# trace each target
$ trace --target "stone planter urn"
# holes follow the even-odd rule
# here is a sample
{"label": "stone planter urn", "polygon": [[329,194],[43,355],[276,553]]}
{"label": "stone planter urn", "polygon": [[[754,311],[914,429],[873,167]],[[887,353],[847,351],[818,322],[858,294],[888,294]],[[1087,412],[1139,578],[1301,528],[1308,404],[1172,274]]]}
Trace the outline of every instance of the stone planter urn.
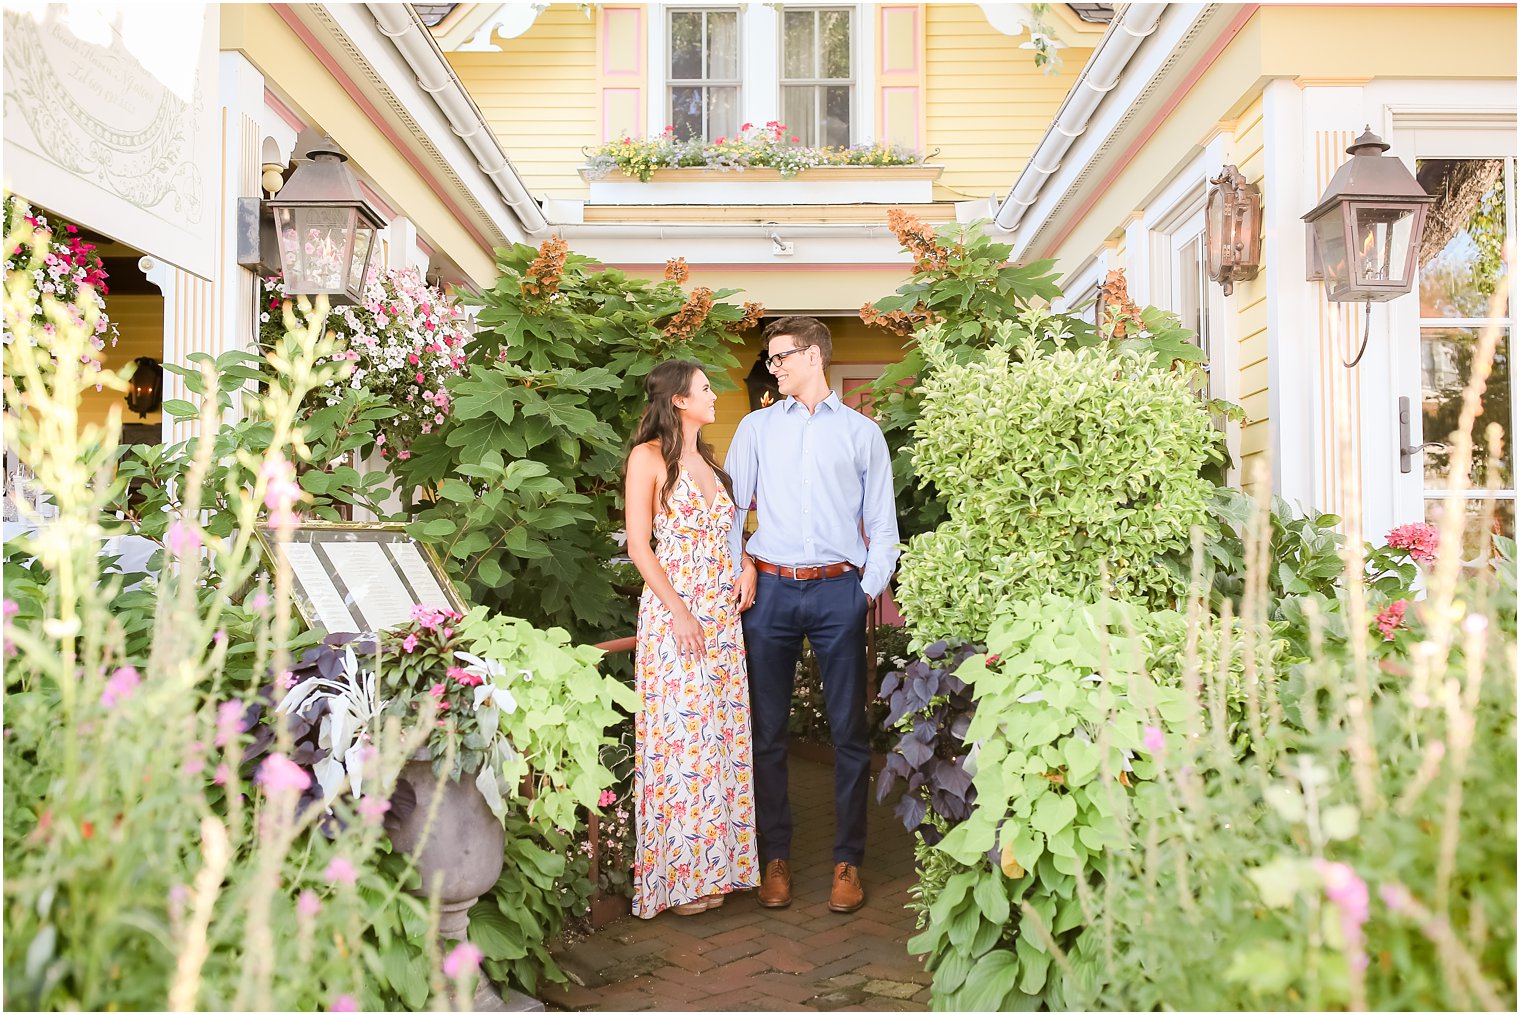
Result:
{"label": "stone planter urn", "polygon": [[[469,909],[496,884],[504,865],[504,827],[492,812],[471,778],[438,780],[433,771],[430,754],[424,749],[401,769],[384,826],[395,848],[414,857],[422,882],[416,894],[426,899],[437,885],[440,898],[439,937],[442,942],[468,940]],[[471,1007],[478,1011],[543,1011],[543,1003],[511,990],[503,1000],[482,970]],[[426,825],[435,795],[441,796],[430,828]]]}

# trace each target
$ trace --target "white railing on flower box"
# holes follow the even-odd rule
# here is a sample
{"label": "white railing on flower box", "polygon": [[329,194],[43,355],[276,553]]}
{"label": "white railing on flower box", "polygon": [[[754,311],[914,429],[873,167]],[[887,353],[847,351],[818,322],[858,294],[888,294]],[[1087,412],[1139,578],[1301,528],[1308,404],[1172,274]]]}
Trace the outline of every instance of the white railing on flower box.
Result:
{"label": "white railing on flower box", "polygon": [[617,172],[597,179],[588,167],[579,170],[589,186],[589,203],[599,205],[636,204],[667,205],[813,205],[869,203],[892,204],[931,204],[933,185],[944,169],[941,165],[924,164],[905,166],[829,166],[812,168],[785,179],[774,169],[673,168],[656,170],[648,182]]}

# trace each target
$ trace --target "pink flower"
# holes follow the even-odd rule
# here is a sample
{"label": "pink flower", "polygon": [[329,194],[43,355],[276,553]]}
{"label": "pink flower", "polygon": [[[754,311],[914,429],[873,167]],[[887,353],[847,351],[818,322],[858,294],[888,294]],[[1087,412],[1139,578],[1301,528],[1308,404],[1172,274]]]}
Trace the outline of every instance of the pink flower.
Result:
{"label": "pink flower", "polygon": [[213,777],[213,784],[220,786],[226,785],[230,780],[232,775],[230,767],[224,763],[219,763]]}
{"label": "pink flower", "polygon": [[360,1010],[355,999],[351,995],[343,994],[334,998],[329,1009],[332,1012],[356,1012]]}
{"label": "pink flower", "polygon": [[140,676],[133,666],[125,666],[116,669],[107,681],[100,698],[101,705],[107,709],[113,709],[118,702],[131,694],[140,684]]}
{"label": "pink flower", "polygon": [[355,884],[359,872],[348,859],[342,856],[335,856],[324,872],[324,877],[332,884],[342,883],[348,885]]}
{"label": "pink flower", "polygon": [[165,537],[165,544],[170,553],[177,557],[183,557],[195,553],[202,545],[199,531],[195,526],[186,524],[177,519],[169,524]]}
{"label": "pink flower", "polygon": [[311,777],[307,772],[284,755],[276,753],[269,755],[261,765],[255,779],[271,796],[287,792],[301,793],[311,786]]}
{"label": "pink flower", "polygon": [[217,726],[215,746],[220,748],[233,741],[241,733],[246,708],[241,701],[235,699],[223,703],[218,707]]}
{"label": "pink flower", "polygon": [[1439,534],[1434,527],[1426,523],[1411,523],[1392,529],[1385,538],[1388,546],[1407,550],[1412,558],[1418,563],[1427,564],[1434,562],[1438,546]]}
{"label": "pink flower", "polygon": [[297,912],[300,917],[308,919],[315,917],[320,912],[321,904],[319,897],[309,889],[301,891],[296,906]]}
{"label": "pink flower", "polygon": [[1363,926],[1369,918],[1369,893],[1366,883],[1345,863],[1316,860],[1315,865],[1321,876],[1326,897],[1339,911],[1342,932],[1349,957],[1355,967],[1365,968],[1367,961],[1363,946]]}
{"label": "pink flower", "polygon": [[447,668],[446,675],[463,686],[475,687],[482,683],[484,679],[481,675],[471,672],[461,667],[454,666]]}
{"label": "pink flower", "polygon": [[415,376],[415,383],[421,385],[425,383],[425,375],[419,371]]}
{"label": "pink flower", "polygon": [[473,975],[478,971],[482,955],[479,949],[466,940],[456,945],[443,962],[443,973],[452,979],[457,979],[467,975]]}
{"label": "pink flower", "polygon": [[250,609],[255,612],[261,612],[269,606],[270,600],[267,594],[260,590],[252,599],[249,604]]}
{"label": "pink flower", "polygon": [[3,617],[7,619],[15,615],[19,612],[19,605],[14,601],[6,599],[3,602]]}
{"label": "pink flower", "polygon": [[404,651],[410,654],[416,649],[418,642],[416,634],[408,634],[403,640],[403,645]]}
{"label": "pink flower", "polygon": [[1376,624],[1386,640],[1393,640],[1395,631],[1403,627],[1408,605],[1408,600],[1401,599],[1392,603],[1377,614],[1376,619]]}
{"label": "pink flower", "polygon": [[615,793],[610,789],[602,791],[597,805],[602,808],[608,807],[615,803],[617,798]]}
{"label": "pink flower", "polygon": [[359,798],[357,809],[363,820],[370,824],[377,824],[381,822],[385,813],[390,811],[390,801],[370,795]]}
{"label": "pink flower", "polygon": [[266,481],[265,504],[270,513],[270,524],[279,527],[294,525],[298,519],[293,509],[303,496],[296,478],[295,466],[281,456],[264,461],[260,477]]}
{"label": "pink flower", "polygon": [[1164,734],[1160,728],[1155,726],[1145,726],[1143,737],[1143,746],[1148,752],[1154,755],[1164,753],[1166,743]]}

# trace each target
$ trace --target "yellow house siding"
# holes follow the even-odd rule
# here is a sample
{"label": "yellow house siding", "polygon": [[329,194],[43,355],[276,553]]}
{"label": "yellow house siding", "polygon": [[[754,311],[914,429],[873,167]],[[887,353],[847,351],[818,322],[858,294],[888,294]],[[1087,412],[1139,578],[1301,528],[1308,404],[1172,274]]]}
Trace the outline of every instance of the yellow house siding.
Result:
{"label": "yellow house siding", "polygon": [[932,160],[947,167],[934,192],[938,201],[1003,195],[1031,155],[1092,51],[1072,48],[1061,51],[1063,69],[1052,75],[1035,66],[1033,52],[1018,47],[1028,36],[1005,36],[991,26],[979,6],[972,4],[930,4],[926,6],[926,152],[940,151]]}
{"label": "yellow house siding", "polygon": [[496,38],[502,52],[451,52],[446,55],[532,194],[565,199],[585,199],[588,189],[575,170],[586,161],[581,148],[596,143],[600,129],[599,98],[602,82],[598,69],[597,18],[587,16],[578,5],[556,3],[544,10],[523,35],[512,39]]}
{"label": "yellow house siding", "polygon": [[[1236,399],[1245,409],[1247,418],[1240,429],[1239,464],[1243,488],[1252,493],[1255,485],[1251,480],[1258,469],[1269,463],[1269,450],[1271,446],[1267,316],[1268,274],[1264,267],[1254,281],[1237,284],[1230,303],[1234,316],[1233,331],[1237,341],[1234,358],[1237,368]],[[1237,118],[1234,130],[1233,156],[1235,163],[1246,180],[1260,187],[1265,197],[1269,189],[1265,176],[1265,156],[1264,105],[1259,95]]]}

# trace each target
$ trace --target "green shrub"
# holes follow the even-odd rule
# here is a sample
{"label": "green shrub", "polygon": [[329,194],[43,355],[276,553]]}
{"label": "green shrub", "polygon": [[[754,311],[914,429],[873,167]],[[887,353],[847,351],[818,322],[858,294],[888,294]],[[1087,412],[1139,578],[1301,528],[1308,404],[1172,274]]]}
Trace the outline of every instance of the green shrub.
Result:
{"label": "green shrub", "polygon": [[644,404],[643,380],[664,358],[688,358],[704,363],[715,389],[729,388],[738,333],[758,320],[760,308],[722,302],[732,291],[684,290],[685,264],[673,261],[665,282],[644,282],[571,253],[556,239],[537,251],[523,244],[498,252],[499,279],[480,299],[479,331],[467,346],[467,371],[448,384],[453,410],[442,428],[418,439],[408,460],[393,464],[404,495],[419,501],[411,533],[437,546],[471,601],[543,626],[561,626],[582,641],[626,634],[632,627],[632,608],[613,588],[615,574],[604,565],[621,552],[613,537],[621,528],[621,472],[626,444]]}
{"label": "green shrub", "polygon": [[916,636],[923,641],[946,636],[980,640],[1002,602],[1048,591],[1085,598],[1104,592],[1157,605],[1173,603],[1186,586],[1164,559],[1189,547],[1191,527],[1207,522],[1212,486],[1199,475],[1217,443],[1208,412],[1192,393],[1185,373],[1157,370],[1145,354],[1101,348],[1061,350],[1037,356],[1032,338],[1009,350],[996,347],[958,364],[931,328],[920,344],[936,370],[923,386],[921,414],[914,428],[913,470],[921,483],[932,484],[946,503],[949,518],[935,530],[910,539],[899,575],[898,604]]}

